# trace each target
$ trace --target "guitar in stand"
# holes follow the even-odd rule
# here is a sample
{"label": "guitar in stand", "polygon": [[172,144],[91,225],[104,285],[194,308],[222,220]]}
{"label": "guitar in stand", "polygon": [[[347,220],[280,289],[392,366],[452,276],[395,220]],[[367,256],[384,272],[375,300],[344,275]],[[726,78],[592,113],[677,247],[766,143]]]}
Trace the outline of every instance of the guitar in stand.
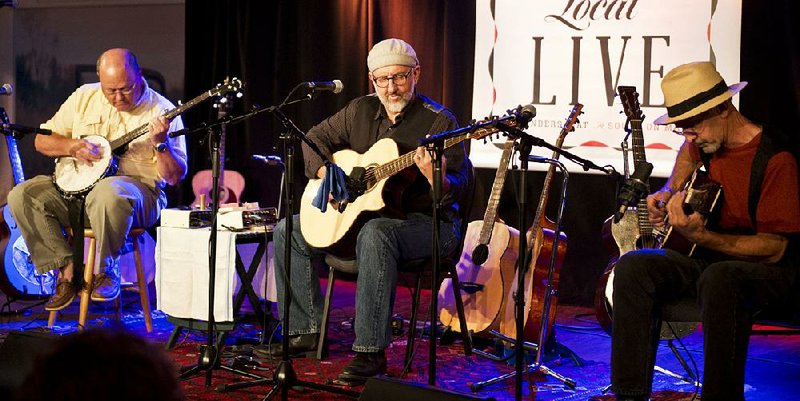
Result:
{"label": "guitar in stand", "polygon": [[[7,296],[7,302],[0,307],[0,311],[10,307],[10,303],[18,299],[45,299],[54,293],[56,279],[54,270],[41,274],[37,272],[31,260],[29,252],[14,218],[6,205],[2,205],[2,214],[0,214],[0,262],[0,288]],[[3,168],[3,172],[8,171],[12,173],[15,186],[25,180],[16,140],[9,131],[5,136],[5,141],[8,152],[10,169]],[[9,119],[4,109],[0,107],[0,123],[9,124]]]}
{"label": "guitar in stand", "polygon": [[[546,281],[552,253],[556,252],[556,267],[553,278],[554,288],[558,287],[559,273],[566,253],[567,243],[566,235],[561,233],[558,250],[553,248],[555,223],[545,216],[545,211],[548,201],[550,188],[556,167],[551,165],[547,172],[543,185],[532,226],[526,234],[530,240],[525,255],[531,255],[531,263],[525,273],[525,310],[524,337],[530,339],[536,339],[539,335],[542,310]],[[574,130],[574,126],[582,112],[583,104],[577,103],[570,112],[555,144],[556,148],[561,149],[566,136]],[[507,307],[504,316],[500,324],[500,335],[510,338],[516,338],[515,315],[514,307]],[[514,305],[513,297],[517,290],[517,278],[515,278],[507,295],[509,299],[506,305]],[[551,326],[555,319],[556,302],[549,311],[549,321]],[[552,156],[552,160],[557,160],[560,155],[555,151]]]}
{"label": "guitar in stand", "polygon": [[[658,247],[658,241],[653,232],[654,226],[649,222],[646,198],[641,198],[636,207],[628,208],[618,221],[614,223],[614,216],[609,217],[603,224],[603,233],[611,233],[610,237],[613,238],[613,243],[608,246],[613,255],[611,261],[599,279],[595,294],[595,314],[602,328],[610,335],[612,322],[611,316],[614,269],[618,257],[637,249]],[[644,142],[642,124],[644,117],[638,99],[637,87],[629,86],[618,86],[618,92],[626,119],[626,127],[630,134],[631,140],[634,165],[638,166],[647,163]]]}
{"label": "guitar in stand", "polygon": [[[516,375],[522,373],[522,348],[533,349],[537,352],[536,363],[527,368],[544,373],[556,378],[572,389],[576,386],[574,381],[559,374],[540,364],[546,335],[550,330],[555,319],[556,303],[554,296],[557,290],[559,273],[566,251],[566,235],[561,232],[558,224],[548,219],[544,214],[549,196],[549,192],[557,161],[560,155],[557,150],[561,150],[566,135],[574,130],[574,126],[582,112],[583,104],[577,103],[570,112],[555,144],[552,159],[543,159],[551,163],[545,178],[532,226],[526,233],[528,241],[525,252],[518,256],[524,258],[517,263],[531,260],[522,278],[518,268],[507,295],[506,305],[500,324],[500,330],[490,330],[492,334],[506,342],[516,343],[519,338],[523,343],[516,351],[517,361],[517,368],[514,372],[472,384],[471,389],[474,393],[491,384],[516,376],[516,393],[518,400],[521,393],[521,377]],[[522,297],[523,306],[515,303],[520,282],[524,287]],[[563,198],[566,188],[566,174],[565,172],[562,191],[562,198],[558,221],[563,211]],[[517,330],[518,324],[517,313],[524,309],[521,319],[522,333],[521,337]],[[505,358],[498,358],[477,352],[477,354],[496,360],[510,358],[514,353]],[[533,345],[521,340],[536,339],[539,344]],[[524,184],[524,179],[519,182]],[[530,254],[530,259],[525,258]]]}
{"label": "guitar in stand", "polygon": [[[507,294],[516,269],[519,231],[497,220],[497,211],[515,141],[507,140],[503,145],[503,150],[483,220],[470,222],[466,231],[462,253],[456,268],[458,279],[460,284],[467,330],[474,335],[486,335],[488,330],[498,330],[502,313],[506,308]],[[439,316],[441,322],[457,331],[461,328],[452,289],[452,278],[445,278],[442,282],[438,295],[441,306]]]}
{"label": "guitar in stand", "polygon": [[[220,191],[219,198],[221,204],[233,203],[237,203],[241,202],[241,195],[245,187],[245,179],[238,171],[225,170],[226,129],[226,125],[221,125],[220,130],[219,168],[220,172],[219,183]],[[192,183],[192,187],[195,199],[192,203],[193,208],[198,209],[206,209],[207,205],[201,205],[203,198],[207,202],[212,199],[211,193],[213,181],[212,176],[212,171],[209,169],[199,171],[193,176]],[[218,98],[214,105],[217,110],[217,118],[220,119],[227,117],[233,105],[233,97],[230,93]]]}

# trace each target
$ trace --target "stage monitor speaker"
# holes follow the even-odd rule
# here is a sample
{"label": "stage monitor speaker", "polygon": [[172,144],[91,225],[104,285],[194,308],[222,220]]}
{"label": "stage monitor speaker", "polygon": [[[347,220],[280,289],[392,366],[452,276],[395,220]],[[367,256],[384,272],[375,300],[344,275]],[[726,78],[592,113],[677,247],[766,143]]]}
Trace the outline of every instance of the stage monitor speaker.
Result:
{"label": "stage monitor speaker", "polygon": [[422,401],[461,401],[474,400],[495,401],[494,397],[483,398],[430,386],[414,383],[409,383],[397,380],[384,378],[370,378],[367,382],[358,400],[361,401],[405,401],[409,400]]}
{"label": "stage monitor speaker", "polygon": [[0,399],[10,399],[10,395],[20,386],[31,371],[36,357],[50,350],[59,336],[51,333],[27,331],[12,331],[0,346]]}

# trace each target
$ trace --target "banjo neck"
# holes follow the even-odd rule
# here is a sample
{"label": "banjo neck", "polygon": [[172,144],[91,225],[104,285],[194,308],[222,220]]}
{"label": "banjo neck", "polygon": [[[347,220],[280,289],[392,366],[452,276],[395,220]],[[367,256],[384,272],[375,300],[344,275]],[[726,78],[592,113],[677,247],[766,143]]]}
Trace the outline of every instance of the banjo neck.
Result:
{"label": "banjo neck", "polygon": [[[114,152],[141,136],[148,133],[148,123],[143,124],[122,136],[110,142],[111,151]],[[169,121],[208,98],[214,95],[213,91],[207,91],[191,100],[181,104],[177,107],[164,113],[163,116]]]}

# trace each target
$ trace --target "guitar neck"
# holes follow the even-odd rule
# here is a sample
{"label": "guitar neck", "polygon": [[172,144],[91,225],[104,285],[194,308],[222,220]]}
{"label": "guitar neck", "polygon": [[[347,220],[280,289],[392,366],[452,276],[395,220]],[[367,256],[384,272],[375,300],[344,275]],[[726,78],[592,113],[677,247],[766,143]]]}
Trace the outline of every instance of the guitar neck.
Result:
{"label": "guitar neck", "polygon": [[[116,139],[110,142],[110,147],[112,151],[116,151],[139,137],[148,133],[148,123],[143,124],[119,138]],[[213,95],[212,92],[208,91],[193,99],[175,108],[164,113],[163,116],[169,121]]]}
{"label": "guitar neck", "polygon": [[[14,137],[10,135],[5,135],[9,158],[10,165],[15,185],[24,181],[25,179],[20,157],[16,141]],[[10,121],[6,112],[1,106],[0,109],[0,121],[4,124],[9,124]]]}
{"label": "guitar neck", "polygon": [[[550,188],[556,166],[550,163],[543,185],[542,190],[534,218],[533,223],[528,232],[532,234],[533,239],[535,236],[545,223],[545,209],[548,201]],[[583,104],[576,103],[561,130],[554,148],[561,149],[567,134],[573,129],[574,125],[577,121],[578,117],[582,112]],[[531,239],[526,248],[526,254],[530,254],[536,241]],[[558,160],[560,156],[560,152],[554,151],[551,158],[554,160]]]}
{"label": "guitar neck", "polygon": [[[644,144],[643,132],[641,119],[630,119],[631,137],[634,167],[647,162]],[[650,223],[648,215],[646,198],[642,198],[637,204],[637,218],[640,235],[647,235],[653,232],[654,226]]]}
{"label": "guitar neck", "polygon": [[492,233],[494,224],[496,220],[499,202],[507,173],[508,167],[513,149],[514,144],[514,140],[507,140],[503,146],[503,150],[492,188],[490,197],[484,217],[479,240],[479,244],[488,244]]}
{"label": "guitar neck", "polygon": [[[537,207],[535,216],[529,232],[535,235],[542,227],[546,217],[544,212],[549,198],[549,191],[551,186],[552,178],[555,172],[555,165],[550,164],[543,185],[542,190]],[[559,137],[555,146],[560,149],[562,146],[566,133],[562,131],[562,133]],[[560,153],[554,151],[551,158],[554,160],[558,160]],[[529,252],[531,250],[535,242],[531,240],[527,247]]]}
{"label": "guitar neck", "polygon": [[[404,154],[397,158],[389,162],[382,164],[374,169],[375,179],[377,181],[390,177],[402,170],[414,164],[414,157],[416,150]],[[446,149],[462,142],[471,136],[468,134],[463,134],[445,140],[444,147]]]}

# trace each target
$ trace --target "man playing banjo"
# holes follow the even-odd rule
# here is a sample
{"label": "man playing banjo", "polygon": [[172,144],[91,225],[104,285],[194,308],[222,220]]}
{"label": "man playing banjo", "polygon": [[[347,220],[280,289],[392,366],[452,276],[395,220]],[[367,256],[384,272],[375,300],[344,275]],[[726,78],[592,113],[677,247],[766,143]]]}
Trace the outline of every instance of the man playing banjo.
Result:
{"label": "man playing banjo", "polygon": [[[172,103],[149,87],[143,77],[135,56],[128,49],[111,49],[104,52],[97,61],[98,83],[82,85],[64,102],[54,116],[40,127],[52,130],[52,135],[36,135],[35,147],[38,152],[51,157],[73,157],[77,166],[103,163],[106,149],[82,138],[92,135],[103,137],[110,141],[121,137],[131,130],[146,124],[148,133],[129,143],[128,150],[120,156],[117,174],[86,183],[89,190],[85,195],[85,225],[92,228],[97,242],[99,274],[93,281],[91,299],[97,301],[114,300],[119,294],[119,266],[116,262],[131,227],[147,227],[155,223],[167,202],[163,189],[166,184],[175,185],[186,175],[187,169],[184,137],[168,138],[167,133],[184,127],[179,117],[170,122],[162,114],[175,107]],[[70,225],[68,201],[57,188],[50,176],[37,176],[16,186],[8,195],[8,205],[19,226],[38,272],[60,269],[55,293],[46,304],[46,310],[60,310],[70,304],[79,289],[72,281],[74,274],[72,251],[65,238],[63,228]]]}

